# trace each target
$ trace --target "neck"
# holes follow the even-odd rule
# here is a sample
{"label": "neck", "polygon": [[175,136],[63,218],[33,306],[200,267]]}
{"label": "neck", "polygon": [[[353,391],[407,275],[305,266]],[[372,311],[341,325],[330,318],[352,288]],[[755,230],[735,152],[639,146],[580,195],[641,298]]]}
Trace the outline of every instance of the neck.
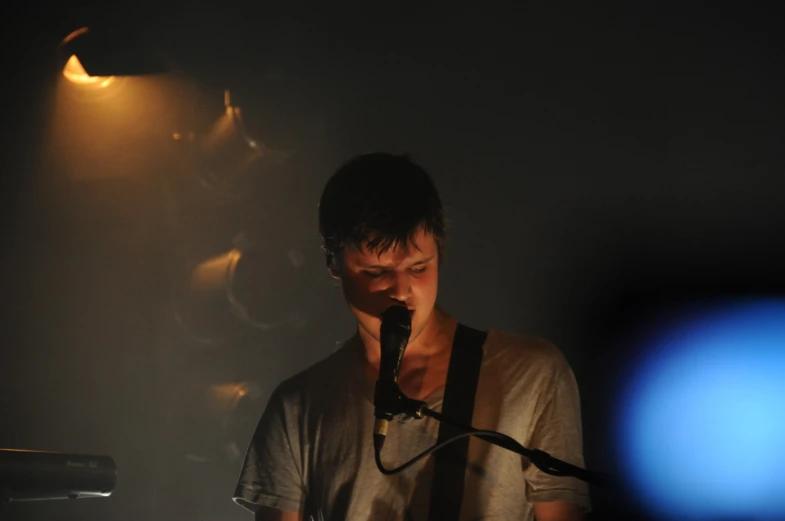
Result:
{"label": "neck", "polygon": [[[438,307],[434,307],[430,317],[421,331],[413,331],[416,336],[410,340],[404,353],[404,360],[411,359],[421,359],[426,360],[440,355],[451,349],[454,333],[457,323],[454,318]],[[363,345],[366,359],[371,366],[378,370],[381,352],[379,340],[375,338],[362,328],[359,328],[359,336]]]}

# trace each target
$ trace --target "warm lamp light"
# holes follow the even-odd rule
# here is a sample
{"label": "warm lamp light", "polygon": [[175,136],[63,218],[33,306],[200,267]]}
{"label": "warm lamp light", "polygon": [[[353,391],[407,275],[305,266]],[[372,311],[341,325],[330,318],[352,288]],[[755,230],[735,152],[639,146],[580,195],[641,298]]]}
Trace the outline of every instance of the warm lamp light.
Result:
{"label": "warm lamp light", "polygon": [[[102,88],[107,86],[113,82],[114,76],[94,76],[87,73],[78,57],[74,54],[70,54],[62,71],[63,75],[70,81],[79,85],[98,88]],[[61,44],[61,48],[68,49],[69,44],[77,38],[88,33],[89,30],[86,26],[70,33]]]}
{"label": "warm lamp light", "polygon": [[67,79],[76,84],[87,86],[93,86],[97,88],[102,88],[107,86],[114,81],[114,76],[90,76],[84,69],[76,55],[72,55],[68,60],[62,72]]}
{"label": "warm lamp light", "polygon": [[115,27],[90,28],[83,27],[67,35],[60,45],[60,63],[64,65],[62,72],[67,79],[76,84],[89,87],[102,88],[112,83],[117,76],[134,76],[156,74],[169,71],[168,67],[159,58],[157,54],[143,44],[136,35]]}

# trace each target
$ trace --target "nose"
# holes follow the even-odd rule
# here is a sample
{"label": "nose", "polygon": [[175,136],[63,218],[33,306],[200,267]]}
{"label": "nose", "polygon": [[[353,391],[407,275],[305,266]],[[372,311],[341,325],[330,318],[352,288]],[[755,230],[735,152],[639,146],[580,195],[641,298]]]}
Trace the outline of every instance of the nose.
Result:
{"label": "nose", "polygon": [[388,295],[390,298],[404,303],[408,301],[412,295],[411,280],[409,274],[396,273],[391,278],[391,284],[388,290]]}

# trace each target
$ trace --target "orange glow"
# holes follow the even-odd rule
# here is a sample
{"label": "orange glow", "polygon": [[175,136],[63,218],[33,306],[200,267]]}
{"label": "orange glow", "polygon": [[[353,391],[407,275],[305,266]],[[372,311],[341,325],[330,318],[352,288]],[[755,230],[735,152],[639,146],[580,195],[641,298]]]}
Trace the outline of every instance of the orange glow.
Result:
{"label": "orange glow", "polygon": [[252,399],[258,398],[260,393],[258,385],[253,382],[244,382],[229,383],[209,386],[209,396],[212,407],[217,411],[235,411],[239,402],[243,397],[248,396]]}
{"label": "orange glow", "polygon": [[62,43],[63,45],[68,43],[77,37],[82,35],[88,32],[89,31],[88,27],[83,27],[74,31],[64,38],[63,42]]}
{"label": "orange glow", "polygon": [[63,70],[63,75],[69,80],[77,84],[99,88],[106,87],[114,81],[114,76],[105,77],[88,75],[76,55],[72,55],[68,60]]}
{"label": "orange glow", "polygon": [[172,159],[172,132],[181,124],[180,117],[185,109],[189,109],[195,88],[190,80],[182,77],[150,76],[129,77],[115,76],[112,84],[104,88],[76,84],[62,76],[55,70],[57,81],[47,139],[42,145],[46,153],[39,154],[51,174],[77,182],[125,178],[137,179],[159,177]]}
{"label": "orange glow", "polygon": [[193,270],[191,278],[191,289],[200,292],[227,291],[231,284],[236,266],[243,254],[237,249],[233,249],[225,253],[211,258],[201,263]]}

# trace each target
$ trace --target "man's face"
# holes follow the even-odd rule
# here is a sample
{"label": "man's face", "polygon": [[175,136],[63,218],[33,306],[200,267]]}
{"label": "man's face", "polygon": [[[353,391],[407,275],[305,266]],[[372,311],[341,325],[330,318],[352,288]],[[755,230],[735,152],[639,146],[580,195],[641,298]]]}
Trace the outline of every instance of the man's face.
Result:
{"label": "man's face", "polygon": [[433,236],[419,229],[409,244],[390,249],[380,255],[370,252],[364,247],[359,251],[350,247],[343,251],[340,271],[332,274],[341,280],[345,298],[360,327],[368,335],[378,342],[382,314],[390,305],[403,305],[413,311],[410,343],[414,342],[429,322],[436,302],[438,283],[438,246]]}

